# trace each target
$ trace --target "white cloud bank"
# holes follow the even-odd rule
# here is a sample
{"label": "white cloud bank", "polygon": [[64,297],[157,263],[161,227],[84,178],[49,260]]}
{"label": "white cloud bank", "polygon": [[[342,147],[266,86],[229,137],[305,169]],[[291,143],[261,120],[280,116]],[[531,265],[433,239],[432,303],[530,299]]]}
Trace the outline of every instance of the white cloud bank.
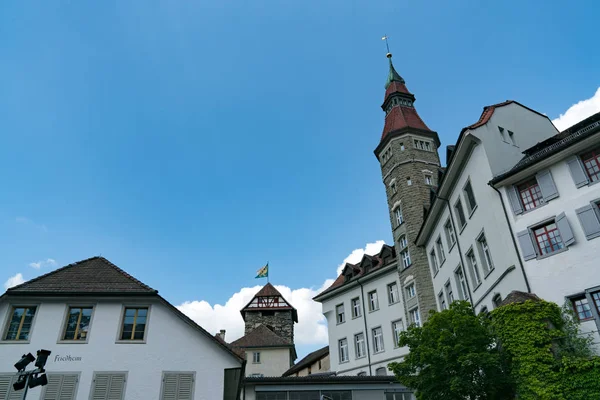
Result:
{"label": "white cloud bank", "polygon": [[[244,335],[244,324],[240,311],[253,297],[262,286],[255,286],[243,288],[228,299],[224,305],[217,304],[213,306],[205,300],[195,300],[187,301],[177,307],[180,310],[208,331],[213,334],[222,329],[226,329],[226,341],[231,342]],[[288,302],[297,309],[299,322],[295,325],[295,343],[299,345],[324,345],[328,343],[326,320],[321,311],[321,304],[313,301],[312,298],[332,284],[334,279],[327,279],[318,289],[308,288],[292,288],[280,285],[274,285]],[[385,241],[377,241],[367,244],[364,249],[357,249],[352,252],[337,269],[337,276],[346,262],[355,263],[359,261],[365,253],[371,255],[378,253]]]}
{"label": "white cloud bank", "polygon": [[35,269],[39,269],[42,267],[55,267],[57,264],[55,260],[50,258],[36,262],[29,263],[29,266]]}
{"label": "white cloud bank", "polygon": [[4,288],[7,289],[18,285],[25,282],[25,281],[22,274],[21,273],[17,273],[17,274],[9,278],[4,284]]}
{"label": "white cloud bank", "polygon": [[590,116],[600,111],[600,86],[591,98],[580,101],[569,108],[564,114],[560,114],[560,116],[552,121],[558,130],[562,131]]}

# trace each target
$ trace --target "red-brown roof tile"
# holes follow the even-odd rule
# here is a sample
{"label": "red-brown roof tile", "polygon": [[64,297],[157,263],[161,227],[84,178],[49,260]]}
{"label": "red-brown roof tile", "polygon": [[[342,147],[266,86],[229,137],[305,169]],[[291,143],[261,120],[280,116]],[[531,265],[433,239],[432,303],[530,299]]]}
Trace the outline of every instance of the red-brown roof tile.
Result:
{"label": "red-brown roof tile", "polygon": [[386,90],[384,100],[385,100],[393,93],[398,92],[406,94],[411,94],[404,83],[397,81],[392,81]]}
{"label": "red-brown roof tile", "polygon": [[420,117],[414,107],[394,106],[386,117],[381,139],[382,142],[387,134],[407,127],[430,131],[430,130]]}

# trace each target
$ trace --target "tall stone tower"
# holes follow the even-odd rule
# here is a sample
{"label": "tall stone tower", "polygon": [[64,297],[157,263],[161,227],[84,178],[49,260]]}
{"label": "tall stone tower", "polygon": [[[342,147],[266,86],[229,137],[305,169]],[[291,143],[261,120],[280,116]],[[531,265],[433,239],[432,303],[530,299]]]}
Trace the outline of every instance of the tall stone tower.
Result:
{"label": "tall stone tower", "polygon": [[263,325],[280,337],[287,340],[290,344],[294,344],[294,323],[298,321],[297,310],[286,301],[278,290],[268,282],[241,311],[245,324],[245,335],[247,335],[258,326]]}
{"label": "tall stone tower", "polygon": [[424,322],[430,309],[436,309],[436,301],[425,248],[416,247],[415,240],[424,219],[424,213],[430,204],[431,190],[436,187],[440,165],[438,150],[440,143],[437,133],[429,129],[418,114],[414,106],[415,96],[408,91],[404,80],[395,69],[392,63],[392,54],[388,52],[389,66],[389,73],[385,87],[386,91],[382,108],[385,113],[385,122],[380,142],[374,152],[380,163],[383,181],[386,189],[390,218],[398,261],[399,280],[405,289],[413,283],[416,290],[416,296],[407,296],[407,290],[401,290],[403,297],[409,323],[419,319]]}

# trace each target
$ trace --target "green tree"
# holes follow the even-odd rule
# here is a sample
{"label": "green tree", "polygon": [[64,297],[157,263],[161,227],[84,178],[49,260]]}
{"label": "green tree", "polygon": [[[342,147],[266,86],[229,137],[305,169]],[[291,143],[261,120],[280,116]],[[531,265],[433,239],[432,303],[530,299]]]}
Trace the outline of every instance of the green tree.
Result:
{"label": "green tree", "polygon": [[505,361],[500,353],[489,328],[489,319],[486,315],[476,316],[470,304],[464,301],[456,301],[451,304],[449,309],[441,312],[432,312],[427,322],[422,327],[410,326],[407,331],[401,333],[399,345],[409,347],[410,351],[402,362],[390,364],[389,368],[401,383],[416,390],[418,399],[423,400],[433,399],[438,400],[501,400],[514,398],[514,386],[510,380]]}

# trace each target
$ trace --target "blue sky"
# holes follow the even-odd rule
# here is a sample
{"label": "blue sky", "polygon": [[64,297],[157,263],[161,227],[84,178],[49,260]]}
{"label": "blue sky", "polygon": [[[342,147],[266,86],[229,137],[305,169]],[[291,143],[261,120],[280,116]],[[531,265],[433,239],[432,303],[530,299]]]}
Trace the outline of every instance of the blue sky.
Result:
{"label": "blue sky", "polygon": [[[208,313],[196,312],[197,321],[210,314],[218,323],[226,302],[242,288],[263,283],[253,279],[256,270],[269,260],[272,282],[295,290],[320,288],[325,280],[335,277],[336,267],[354,250],[391,237],[383,185],[373,151],[380,137],[384,115],[380,108],[388,67],[381,35],[388,34],[395,65],[417,98],[416,107],[428,126],[439,133],[444,146],[454,142],[460,129],[477,120],[483,106],[511,98],[555,118],[579,101],[592,98],[599,86],[596,20],[600,6],[595,1],[580,1],[576,6],[560,1],[451,2],[363,1],[232,1],[1,2],[0,7],[0,160],[0,269],[2,282],[20,272],[25,280],[58,266],[101,254],[159,291],[174,304],[203,300]],[[299,354],[324,341],[322,336],[302,342]],[[312,292],[295,292],[298,302],[307,300]],[[231,324],[241,324],[240,314],[230,313]],[[313,307],[305,312],[322,323]],[[38,269],[28,265],[42,261]]]}

